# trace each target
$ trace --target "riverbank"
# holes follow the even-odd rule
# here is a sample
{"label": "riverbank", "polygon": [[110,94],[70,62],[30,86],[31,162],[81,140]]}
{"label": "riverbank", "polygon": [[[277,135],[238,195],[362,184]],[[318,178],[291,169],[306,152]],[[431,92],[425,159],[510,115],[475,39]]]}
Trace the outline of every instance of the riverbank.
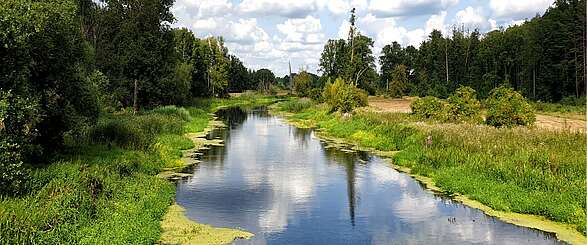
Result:
{"label": "riverbank", "polygon": [[[84,244],[108,243],[119,244],[154,243],[161,242],[162,219],[166,213],[179,223],[183,222],[178,208],[169,208],[173,203],[175,192],[174,183],[158,176],[161,172],[184,168],[183,151],[197,146],[186,134],[202,132],[208,125],[212,112],[226,106],[252,106],[272,103],[275,98],[249,96],[235,99],[208,99],[195,101],[192,107],[184,108],[169,106],[141,112],[134,116],[130,110],[102,115],[97,124],[69,134],[66,141],[66,149],[48,165],[31,169],[23,195],[12,197],[0,197],[0,243],[26,244],[30,243],[51,244],[61,244],[65,243]],[[245,236],[241,233],[235,232],[233,238]],[[225,232],[225,229],[211,231]]]}
{"label": "riverbank", "polygon": [[[587,241],[584,235],[585,229],[585,151],[585,134],[565,131],[554,132],[527,128],[500,129],[479,125],[455,124],[436,124],[429,122],[422,122],[405,113],[385,113],[362,110],[356,111],[353,115],[329,114],[326,108],[319,106],[311,106],[286,115],[296,126],[317,128],[321,135],[355,144],[361,148],[391,156],[393,164],[414,175],[425,177],[429,184],[446,194],[456,196],[465,203],[508,222],[557,233],[558,238],[567,242],[583,244]],[[296,108],[295,101],[287,105],[276,105],[275,110],[287,111],[291,108]],[[425,143],[429,135],[431,140]],[[516,213],[530,214],[525,216]]]}

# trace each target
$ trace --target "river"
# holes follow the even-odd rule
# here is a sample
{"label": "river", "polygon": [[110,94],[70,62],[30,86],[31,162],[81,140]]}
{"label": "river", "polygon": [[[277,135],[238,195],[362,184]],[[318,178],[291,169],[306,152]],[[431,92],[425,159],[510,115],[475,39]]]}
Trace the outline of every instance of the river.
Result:
{"label": "river", "polygon": [[198,222],[220,227],[241,228],[256,234],[251,240],[238,240],[235,244],[465,244],[561,244],[552,234],[508,224],[440,195],[434,194],[408,175],[401,173],[390,167],[387,160],[364,152],[350,152],[335,148],[317,138],[312,130],[297,128],[288,124],[284,119],[269,115],[266,110],[260,109],[247,112],[235,108],[219,112],[219,116],[227,122],[228,128],[213,131],[209,137],[224,139],[225,146],[213,146],[203,152],[202,162],[193,168],[193,177],[178,182],[176,202],[185,208],[188,217]]}

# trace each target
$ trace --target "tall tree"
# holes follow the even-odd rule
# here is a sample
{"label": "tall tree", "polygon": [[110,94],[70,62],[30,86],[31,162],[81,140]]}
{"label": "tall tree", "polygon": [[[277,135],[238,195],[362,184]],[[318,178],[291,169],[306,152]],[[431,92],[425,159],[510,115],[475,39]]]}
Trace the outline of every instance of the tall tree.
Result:
{"label": "tall tree", "polygon": [[173,22],[174,18],[170,10],[174,0],[104,0],[104,6],[101,10],[99,25],[100,26],[96,45],[96,58],[98,68],[110,77],[121,94],[121,101],[126,105],[131,104],[135,81],[140,91],[138,97],[140,105],[157,105],[162,98],[162,91],[167,89],[157,82],[160,78],[172,73],[174,66],[174,45],[173,36],[169,24]]}

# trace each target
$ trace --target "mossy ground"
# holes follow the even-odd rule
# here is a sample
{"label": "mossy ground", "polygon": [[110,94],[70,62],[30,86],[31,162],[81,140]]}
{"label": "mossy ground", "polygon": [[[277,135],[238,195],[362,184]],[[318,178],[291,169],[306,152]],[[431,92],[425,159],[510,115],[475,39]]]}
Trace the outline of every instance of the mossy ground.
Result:
{"label": "mossy ground", "polygon": [[180,206],[176,204],[172,204],[168,209],[161,223],[162,233],[160,243],[163,244],[183,244],[206,245],[226,244],[238,239],[247,239],[253,236],[253,234],[248,232],[234,229],[220,228],[215,228],[208,225],[200,224],[194,222],[188,219],[185,215],[185,210]]}

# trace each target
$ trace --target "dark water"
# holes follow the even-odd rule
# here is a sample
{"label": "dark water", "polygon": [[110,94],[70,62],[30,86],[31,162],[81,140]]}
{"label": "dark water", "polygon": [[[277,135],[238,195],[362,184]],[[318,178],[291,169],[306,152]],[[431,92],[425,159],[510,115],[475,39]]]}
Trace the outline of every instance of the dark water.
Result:
{"label": "dark water", "polygon": [[179,183],[177,190],[177,202],[187,209],[187,216],[199,222],[221,227],[239,227],[256,234],[253,239],[235,242],[239,244],[553,244],[559,243],[552,235],[504,223],[458,203],[425,190],[418,182],[388,166],[385,160],[365,153],[349,153],[329,147],[314,136],[311,130],[299,129],[288,125],[281,119],[267,115],[264,111],[245,112],[234,109],[220,114],[230,123],[230,130],[215,131],[211,137],[219,137],[225,140],[225,147],[213,147],[205,153],[202,163],[194,168],[194,177]]}

